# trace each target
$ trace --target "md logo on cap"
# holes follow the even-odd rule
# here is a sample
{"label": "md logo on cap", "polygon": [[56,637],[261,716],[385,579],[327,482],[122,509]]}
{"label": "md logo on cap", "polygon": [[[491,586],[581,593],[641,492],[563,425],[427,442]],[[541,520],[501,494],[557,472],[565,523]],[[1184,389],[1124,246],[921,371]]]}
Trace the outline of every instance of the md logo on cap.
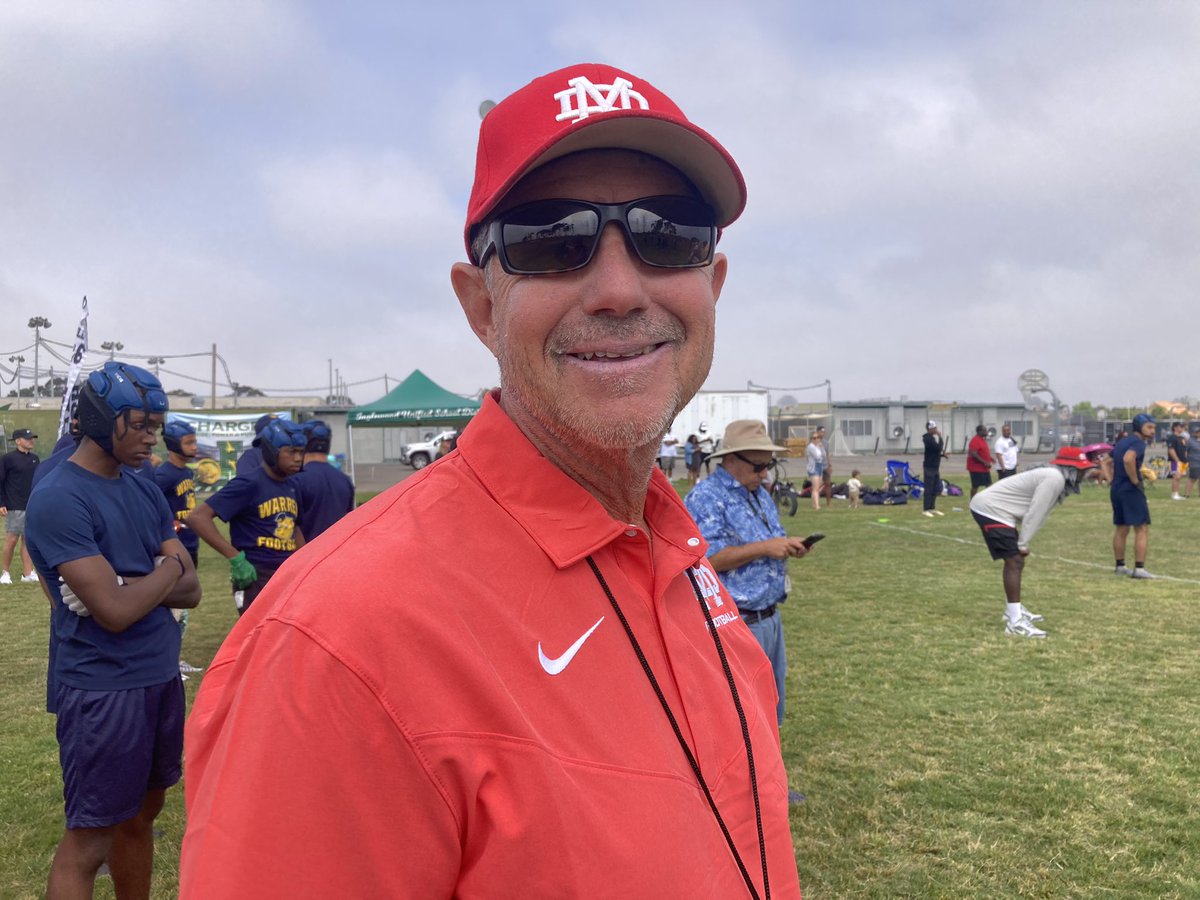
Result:
{"label": "md logo on cap", "polygon": [[643,95],[632,90],[633,83],[619,76],[610,84],[594,84],[585,76],[578,76],[568,80],[569,89],[554,93],[554,98],[560,102],[562,112],[556,116],[556,121],[571,120],[578,122],[592,114],[609,112],[619,109],[631,110],[631,99],[637,102],[641,110],[649,109],[649,105]]}

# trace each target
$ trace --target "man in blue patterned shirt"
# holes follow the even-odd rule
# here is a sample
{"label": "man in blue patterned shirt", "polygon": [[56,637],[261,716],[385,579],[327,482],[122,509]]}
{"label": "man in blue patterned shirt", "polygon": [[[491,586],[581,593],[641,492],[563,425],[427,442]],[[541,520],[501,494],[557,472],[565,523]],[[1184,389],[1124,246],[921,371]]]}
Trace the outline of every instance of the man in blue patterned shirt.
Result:
{"label": "man in blue patterned shirt", "polygon": [[[810,551],[799,537],[788,537],[780,522],[774,502],[764,486],[774,465],[774,452],[787,449],[771,443],[763,423],[755,420],[737,420],[728,425],[721,448],[712,458],[721,460],[715,472],[695,487],[684,501],[707,543],[707,557],[737,605],[743,619],[771,661],[777,688],[777,721],[781,727],[784,718],[787,663],[784,635],[778,605],[786,599],[789,587],[787,560],[804,556]],[[797,803],[803,797],[791,790],[788,797]]]}

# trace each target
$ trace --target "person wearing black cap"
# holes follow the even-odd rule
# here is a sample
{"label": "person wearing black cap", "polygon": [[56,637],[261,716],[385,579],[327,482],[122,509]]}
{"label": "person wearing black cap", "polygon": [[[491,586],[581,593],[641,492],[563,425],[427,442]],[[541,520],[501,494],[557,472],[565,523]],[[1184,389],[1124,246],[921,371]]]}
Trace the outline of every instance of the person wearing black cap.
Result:
{"label": "person wearing black cap", "polygon": [[0,517],[5,518],[5,537],[3,553],[3,567],[0,571],[0,584],[13,584],[9,570],[19,540],[22,566],[21,582],[32,583],[38,581],[24,538],[25,512],[32,487],[33,477],[40,460],[33,450],[37,436],[28,428],[14,430],[13,437],[17,448],[0,457]]}
{"label": "person wearing black cap", "polygon": [[923,466],[923,480],[924,484],[923,501],[923,515],[927,517],[941,516],[945,514],[935,508],[936,497],[941,493],[940,465],[942,458],[949,458],[936,421],[928,420],[923,438],[924,451]]}

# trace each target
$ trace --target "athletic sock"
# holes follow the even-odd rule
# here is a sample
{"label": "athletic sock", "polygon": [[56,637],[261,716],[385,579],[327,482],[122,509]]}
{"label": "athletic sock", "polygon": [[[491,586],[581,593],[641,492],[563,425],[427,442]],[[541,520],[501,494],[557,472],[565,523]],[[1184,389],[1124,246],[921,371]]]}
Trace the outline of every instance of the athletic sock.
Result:
{"label": "athletic sock", "polygon": [[1118,568],[1124,567],[1126,561],[1122,558],[1123,559],[1117,559],[1115,563],[1115,567]]}
{"label": "athletic sock", "polygon": [[1135,569],[1143,569],[1146,567],[1145,566],[1144,562],[1135,562]]}
{"label": "athletic sock", "polygon": [[1006,603],[1006,614],[1009,622],[1016,623],[1022,616],[1021,604],[1019,603]]}

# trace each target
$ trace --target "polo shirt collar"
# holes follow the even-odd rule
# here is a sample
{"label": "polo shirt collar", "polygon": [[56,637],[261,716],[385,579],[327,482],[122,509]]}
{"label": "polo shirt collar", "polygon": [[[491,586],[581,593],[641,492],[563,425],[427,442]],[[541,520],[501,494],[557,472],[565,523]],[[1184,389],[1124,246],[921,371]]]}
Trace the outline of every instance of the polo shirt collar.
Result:
{"label": "polo shirt collar", "polygon": [[[623,535],[630,525],[616,521],[588,491],[543,456],[499,406],[499,390],[486,395],[483,405],[459,439],[458,453],[496,502],[507,511],[559,569],[569,567]],[[656,469],[650,482],[644,510],[645,517],[653,531],[655,541],[665,541],[695,561],[703,557],[706,544],[670,481]]]}

